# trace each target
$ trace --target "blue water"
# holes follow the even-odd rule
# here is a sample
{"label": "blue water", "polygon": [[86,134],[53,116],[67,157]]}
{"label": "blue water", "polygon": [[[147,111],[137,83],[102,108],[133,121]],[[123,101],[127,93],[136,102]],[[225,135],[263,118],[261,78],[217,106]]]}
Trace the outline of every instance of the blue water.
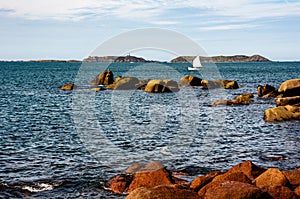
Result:
{"label": "blue water", "polygon": [[[267,83],[277,87],[286,80],[300,77],[300,62],[248,63],[235,63],[203,64],[208,70],[200,71],[187,71],[187,64],[163,63],[137,64],[123,63],[110,64],[102,63],[65,63],[1,62],[0,68],[0,198],[45,197],[71,197],[124,198],[124,196],[111,193],[104,188],[104,182],[110,177],[119,173],[132,163],[139,162],[147,163],[152,160],[162,161],[170,170],[190,170],[190,179],[197,175],[202,174],[214,169],[224,170],[245,160],[251,160],[258,165],[266,167],[277,167],[281,169],[294,169],[300,166],[300,147],[299,121],[291,121],[279,123],[268,123],[263,120],[264,109],[276,106],[272,99],[261,99],[255,96],[254,103],[244,106],[212,107],[208,104],[217,99],[232,99],[237,95],[250,92],[256,94],[257,85]],[[165,78],[178,80],[185,75],[191,74],[208,79],[222,78],[236,80],[241,88],[235,90],[203,90],[199,88],[183,88],[177,93],[151,94],[140,91],[108,91],[95,92],[89,90],[89,81],[96,75],[108,67],[116,76],[134,76],[142,79]],[[75,83],[80,87],[72,92],[59,91],[58,87],[66,83]],[[281,157],[281,160],[275,161],[271,157]]]}

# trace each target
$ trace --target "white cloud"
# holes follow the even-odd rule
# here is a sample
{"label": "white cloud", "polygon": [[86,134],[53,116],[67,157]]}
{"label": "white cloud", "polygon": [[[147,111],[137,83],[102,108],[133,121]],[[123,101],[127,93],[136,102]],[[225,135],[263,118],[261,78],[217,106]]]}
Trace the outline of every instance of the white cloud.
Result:
{"label": "white cloud", "polygon": [[209,26],[207,27],[199,28],[199,30],[225,30],[240,29],[244,29],[256,27],[261,26],[258,24],[230,24],[228,25],[226,24],[224,25]]}
{"label": "white cloud", "polygon": [[[67,20],[82,20],[88,17],[95,17],[112,16],[112,17],[139,21],[151,24],[160,25],[170,25],[180,23],[187,16],[194,17],[195,21],[199,18],[203,19],[214,16],[218,18],[227,17],[224,23],[227,24],[226,20],[232,20],[245,21],[268,18],[291,16],[300,16],[300,1],[289,2],[284,0],[280,1],[237,0],[200,0],[188,0],[184,1],[180,0],[148,0],[144,1],[134,0],[49,0],[0,0],[0,10],[6,10],[1,13],[7,16],[20,17],[28,19],[44,19]],[[243,26],[239,25],[226,25],[220,24],[215,29],[238,28]],[[176,13],[176,9],[194,9],[192,14],[187,11],[180,11],[180,13]],[[212,28],[214,27],[207,27],[207,29]],[[176,21],[172,20],[176,17]]]}

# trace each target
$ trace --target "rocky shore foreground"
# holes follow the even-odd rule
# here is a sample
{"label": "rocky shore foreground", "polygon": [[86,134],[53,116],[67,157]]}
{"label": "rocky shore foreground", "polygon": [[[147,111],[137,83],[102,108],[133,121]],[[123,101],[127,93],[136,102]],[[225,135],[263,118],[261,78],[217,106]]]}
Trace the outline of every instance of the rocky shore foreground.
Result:
{"label": "rocky shore foreground", "polygon": [[191,182],[185,180],[178,177],[175,172],[169,171],[164,165],[156,161],[146,164],[135,164],[126,169],[123,173],[116,176],[107,181],[106,186],[110,191],[121,194],[128,194],[127,199],[204,199],[256,199],[295,199],[300,198],[300,168],[293,170],[280,170],[276,168],[263,168],[256,165],[249,161],[244,162],[232,167],[225,172],[219,171],[213,171],[205,175],[198,176]]}

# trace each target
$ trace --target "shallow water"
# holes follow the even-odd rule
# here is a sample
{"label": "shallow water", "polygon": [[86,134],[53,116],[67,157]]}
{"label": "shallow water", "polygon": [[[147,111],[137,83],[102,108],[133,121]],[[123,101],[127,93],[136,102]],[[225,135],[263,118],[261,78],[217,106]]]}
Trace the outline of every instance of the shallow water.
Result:
{"label": "shallow water", "polygon": [[[124,196],[114,194],[102,188],[106,179],[117,174],[134,162],[148,162],[152,160],[159,160],[172,170],[187,170],[193,176],[206,173],[213,169],[224,170],[245,160],[251,160],[258,165],[266,167],[277,167],[281,169],[293,169],[300,166],[300,148],[299,121],[291,121],[279,123],[266,123],[262,118],[265,109],[276,106],[272,99],[262,99],[255,97],[255,102],[245,106],[211,107],[210,102],[219,99],[232,99],[239,94],[251,92],[256,93],[257,85],[267,83],[278,87],[285,80],[300,77],[300,63],[295,62],[283,63],[219,63],[215,69],[213,64],[203,64],[209,70],[189,72],[186,64],[155,63],[145,64],[137,64],[121,63],[117,64],[45,63],[0,63],[0,189],[0,198],[41,197],[71,197],[124,198]],[[88,90],[90,80],[107,67],[111,68],[115,76],[133,76],[144,79],[167,78],[178,80],[185,75],[190,74],[209,79],[223,78],[237,80],[240,88],[236,90],[203,90],[199,88],[183,88],[177,93],[151,94],[140,91],[108,91],[94,92]],[[61,92],[57,88],[66,83],[75,83],[81,87],[73,92]],[[278,162],[273,159],[279,157]]]}

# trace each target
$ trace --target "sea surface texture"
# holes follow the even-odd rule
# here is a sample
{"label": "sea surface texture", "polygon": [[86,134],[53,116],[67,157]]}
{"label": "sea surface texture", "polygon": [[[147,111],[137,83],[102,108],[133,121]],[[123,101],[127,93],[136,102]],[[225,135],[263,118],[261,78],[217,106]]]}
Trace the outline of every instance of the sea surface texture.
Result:
{"label": "sea surface texture", "polygon": [[[105,189],[105,180],[121,172],[133,163],[147,163],[156,159],[173,171],[187,171],[190,175],[186,179],[191,179],[195,176],[207,173],[212,170],[225,170],[245,160],[250,160],[263,167],[277,167],[281,169],[294,169],[300,166],[300,121],[292,121],[269,123],[263,120],[264,110],[276,106],[273,99],[257,98],[257,85],[269,84],[278,87],[286,80],[300,77],[300,62],[243,63],[204,63],[205,70],[197,71],[187,71],[189,64],[175,63],[61,63],[2,62],[0,69],[0,198],[51,198],[55,197],[70,198],[122,198],[126,196],[114,194]],[[204,79],[223,79],[236,80],[241,88],[234,90],[204,90],[200,88],[180,88],[180,92],[156,94],[147,93],[140,90],[122,91],[109,90],[97,92],[88,89],[92,86],[88,83],[98,74],[108,68],[113,72],[115,77],[120,76],[137,77],[141,79],[173,79],[177,81],[185,75],[194,75]],[[255,93],[254,103],[238,106],[210,106],[211,102],[220,99],[232,99],[243,93]],[[74,91],[59,91],[59,87],[67,83],[74,83],[79,86]]]}

